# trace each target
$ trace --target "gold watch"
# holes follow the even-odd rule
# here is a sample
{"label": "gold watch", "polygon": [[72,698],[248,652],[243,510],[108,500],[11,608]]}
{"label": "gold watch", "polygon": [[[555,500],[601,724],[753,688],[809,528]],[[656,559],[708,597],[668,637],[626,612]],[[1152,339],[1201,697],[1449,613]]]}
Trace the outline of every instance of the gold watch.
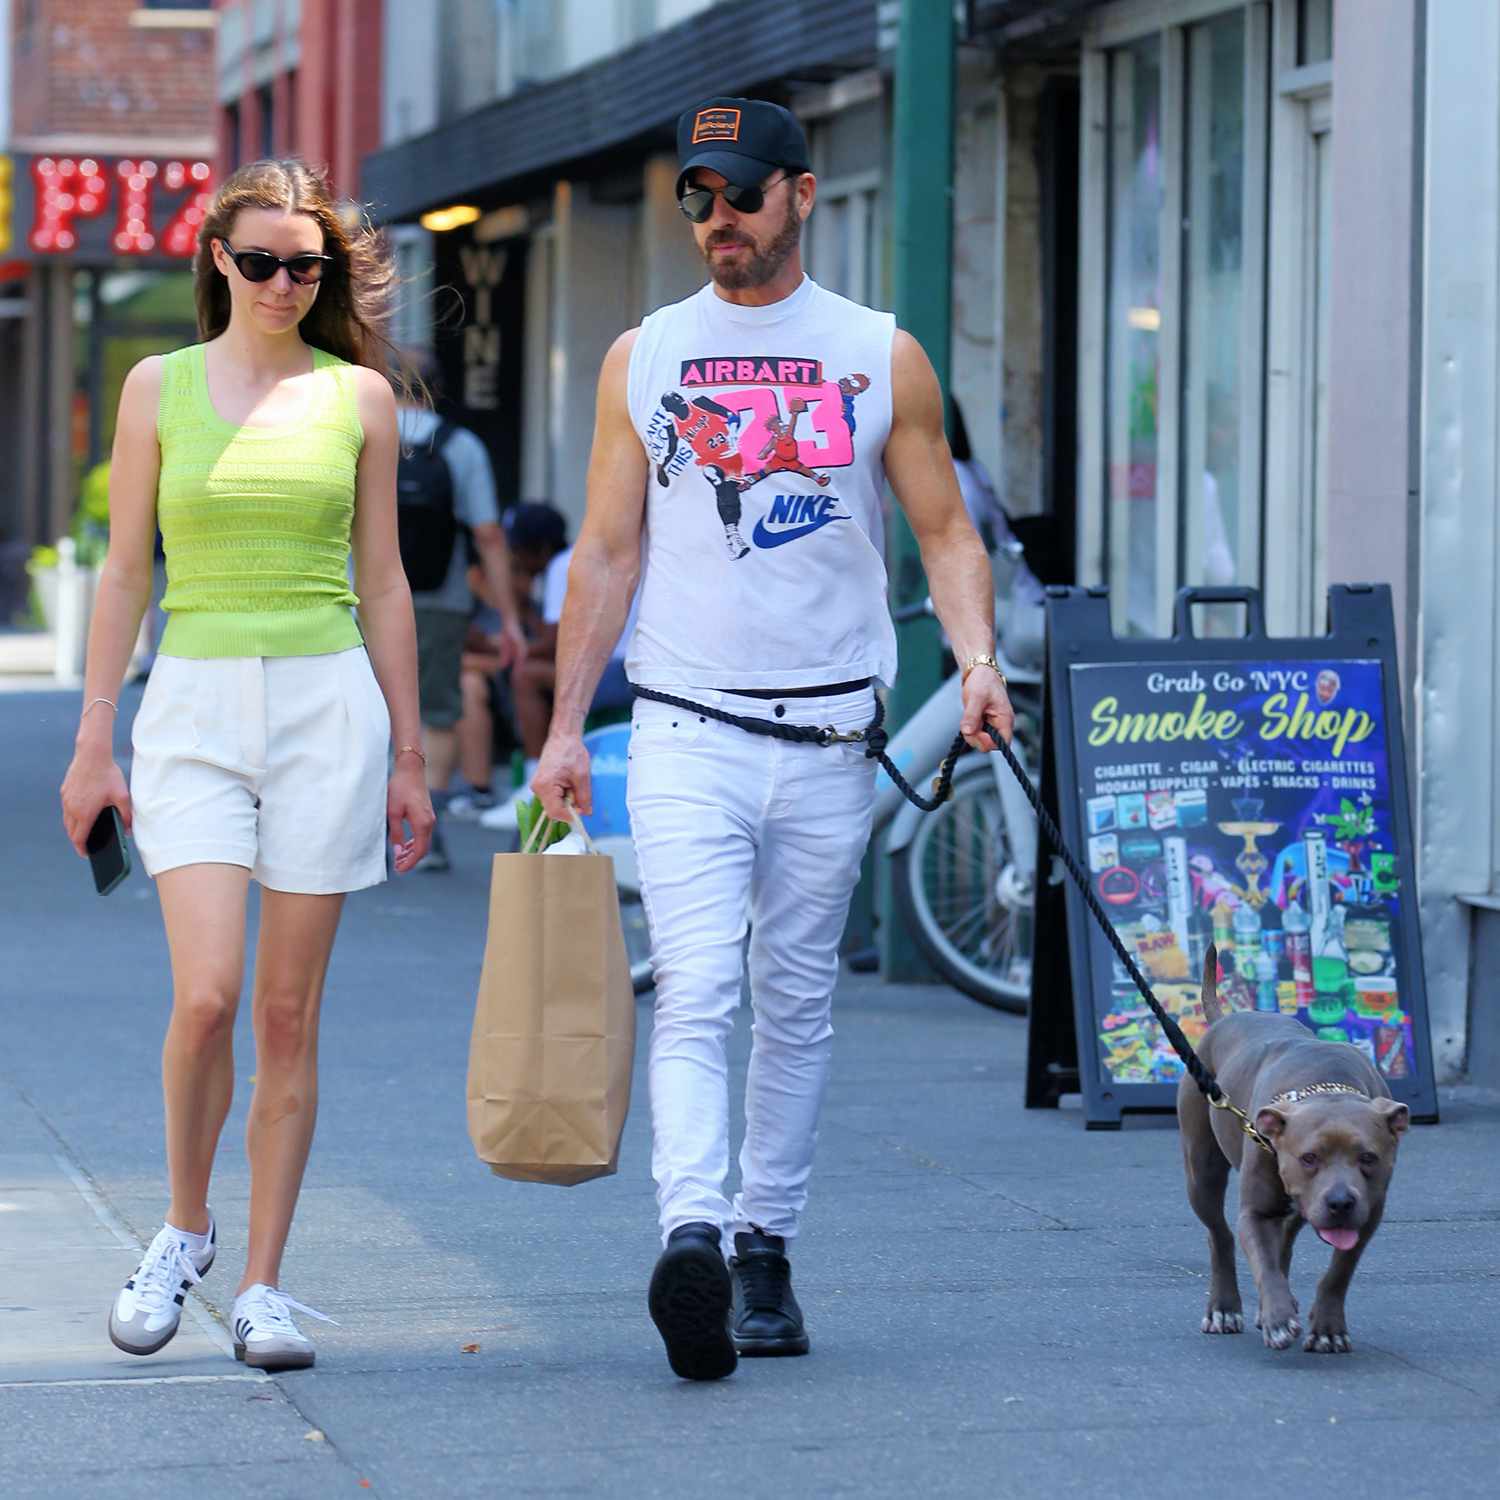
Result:
{"label": "gold watch", "polygon": [[1008,684],[997,658],[992,654],[977,654],[969,656],[962,665],[961,686],[965,684],[972,671],[979,667],[987,667],[994,671],[1003,687],[1008,688]]}

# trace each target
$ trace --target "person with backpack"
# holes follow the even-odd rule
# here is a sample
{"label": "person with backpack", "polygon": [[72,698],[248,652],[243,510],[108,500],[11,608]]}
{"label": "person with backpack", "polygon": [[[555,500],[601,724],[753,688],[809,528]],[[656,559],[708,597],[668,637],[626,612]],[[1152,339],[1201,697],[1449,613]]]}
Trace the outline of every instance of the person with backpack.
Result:
{"label": "person with backpack", "polygon": [[[442,833],[442,820],[458,755],[458,725],[462,715],[461,662],[468,624],[476,601],[467,579],[470,541],[490,596],[503,618],[498,640],[498,667],[503,670],[525,654],[526,643],[515,604],[506,539],[500,520],[492,469],[486,449],[476,434],[425,407],[403,402],[397,413],[401,448],[398,470],[397,518],[402,559],[412,591],[417,630],[419,699],[427,785],[437,818],[429,852],[416,868],[432,872],[448,870],[450,859]],[[430,389],[436,384],[431,371],[423,371]]]}

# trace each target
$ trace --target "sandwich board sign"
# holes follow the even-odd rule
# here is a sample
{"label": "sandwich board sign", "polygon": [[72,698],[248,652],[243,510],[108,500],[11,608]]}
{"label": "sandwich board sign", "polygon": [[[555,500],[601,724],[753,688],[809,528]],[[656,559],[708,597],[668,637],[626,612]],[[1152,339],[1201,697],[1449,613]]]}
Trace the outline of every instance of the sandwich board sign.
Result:
{"label": "sandwich board sign", "polygon": [[[1302,638],[1267,637],[1259,591],[1241,587],[1183,589],[1176,600],[1173,633],[1167,638],[1115,637],[1105,589],[1048,589],[1042,795],[1126,947],[1192,1043],[1207,1029],[1198,990],[1208,943],[1220,954],[1219,998],[1226,1008],[1296,1015],[1318,1038],[1359,1047],[1418,1121],[1438,1118],[1422,959],[1390,590],[1385,584],[1330,587],[1328,635]],[[1026,1097],[1028,1107],[1055,1106],[1061,1093],[1082,1091],[1088,1129],[1118,1128],[1123,1112],[1171,1109],[1183,1068],[1071,880],[1043,844],[1037,875],[1037,958],[1033,969]],[[1241,605],[1248,628],[1233,636],[1194,634],[1194,607]]]}

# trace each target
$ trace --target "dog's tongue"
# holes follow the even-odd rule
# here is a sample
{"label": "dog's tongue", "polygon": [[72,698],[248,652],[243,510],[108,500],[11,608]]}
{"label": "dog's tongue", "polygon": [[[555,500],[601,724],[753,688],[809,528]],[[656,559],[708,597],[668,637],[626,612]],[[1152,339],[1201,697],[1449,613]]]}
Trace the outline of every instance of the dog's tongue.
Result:
{"label": "dog's tongue", "polygon": [[1317,1234],[1324,1241],[1336,1249],[1346,1251],[1354,1248],[1358,1240],[1358,1231],[1348,1228],[1339,1229],[1318,1229]]}

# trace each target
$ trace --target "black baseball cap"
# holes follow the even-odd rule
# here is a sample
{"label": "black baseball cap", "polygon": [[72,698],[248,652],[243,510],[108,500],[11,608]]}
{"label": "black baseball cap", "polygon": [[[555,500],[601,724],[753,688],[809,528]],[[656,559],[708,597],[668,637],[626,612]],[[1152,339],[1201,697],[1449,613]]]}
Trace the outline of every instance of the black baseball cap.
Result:
{"label": "black baseball cap", "polygon": [[707,99],[683,112],[677,122],[677,146],[680,168],[676,191],[681,195],[686,174],[699,166],[716,172],[738,187],[755,187],[777,168],[801,173],[812,170],[805,134],[798,120],[786,108],[766,101],[724,96]]}

